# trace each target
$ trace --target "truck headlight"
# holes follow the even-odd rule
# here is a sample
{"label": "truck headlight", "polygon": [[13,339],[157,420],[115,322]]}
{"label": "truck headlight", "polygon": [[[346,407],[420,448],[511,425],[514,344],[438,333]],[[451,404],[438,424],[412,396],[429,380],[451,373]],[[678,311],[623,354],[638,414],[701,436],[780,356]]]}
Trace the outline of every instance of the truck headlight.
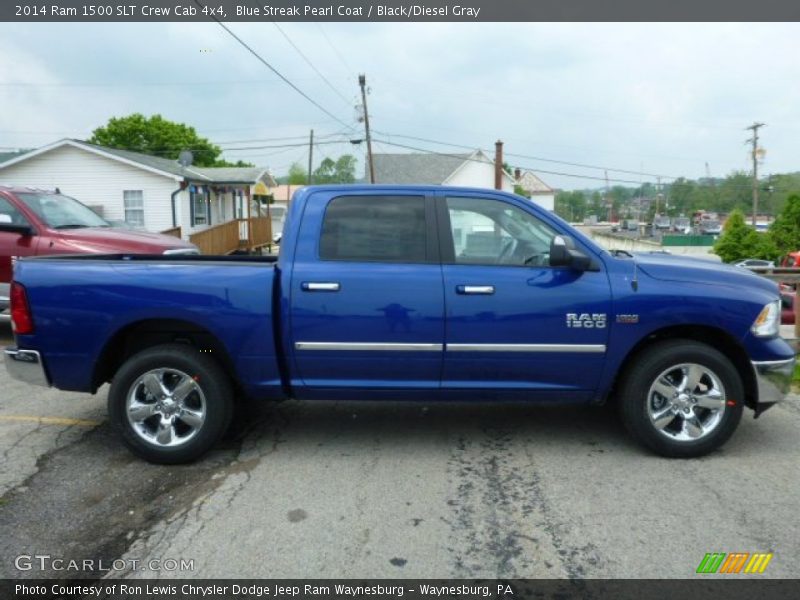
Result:
{"label": "truck headlight", "polygon": [[779,299],[764,306],[751,327],[751,332],[758,337],[769,337],[777,335],[779,331],[781,312],[781,305]]}

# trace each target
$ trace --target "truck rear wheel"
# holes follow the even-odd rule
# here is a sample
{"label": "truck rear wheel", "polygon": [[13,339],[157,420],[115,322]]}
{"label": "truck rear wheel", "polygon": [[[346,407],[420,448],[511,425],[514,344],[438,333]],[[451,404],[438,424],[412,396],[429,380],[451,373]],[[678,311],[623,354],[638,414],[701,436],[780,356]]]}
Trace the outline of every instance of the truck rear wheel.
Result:
{"label": "truck rear wheel", "polygon": [[718,448],[728,440],[738,425],[742,415],[744,396],[742,381],[730,360],[721,353],[708,345],[689,340],[669,340],[647,348],[638,356],[621,380],[619,403],[622,419],[627,429],[634,438],[662,456],[687,458],[702,456]]}
{"label": "truck rear wheel", "polygon": [[147,349],[129,358],[114,376],[108,398],[108,407],[111,420],[121,433],[124,442],[134,454],[154,463],[173,464],[189,462],[198,458],[211,448],[223,435],[231,420],[233,405],[233,393],[230,380],[218,363],[192,346],[181,344],[166,344]]}

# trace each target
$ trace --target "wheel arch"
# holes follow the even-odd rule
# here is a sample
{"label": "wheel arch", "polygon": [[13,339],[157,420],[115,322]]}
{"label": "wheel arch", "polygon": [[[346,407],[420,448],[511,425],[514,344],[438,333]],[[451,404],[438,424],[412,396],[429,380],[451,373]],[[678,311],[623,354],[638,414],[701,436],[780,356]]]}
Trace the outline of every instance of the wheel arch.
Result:
{"label": "wheel arch", "polygon": [[[110,381],[125,361],[138,352],[159,345],[171,343],[182,343],[190,345],[205,353],[209,353],[214,359],[218,361],[227,373],[235,374],[235,366],[227,349],[217,336],[207,329],[190,321],[178,319],[147,319],[130,323],[121,328],[110,337],[99,354],[92,375],[92,390],[93,394],[103,383]],[[237,378],[231,377],[234,385],[238,387]]]}
{"label": "wheel arch", "polygon": [[625,356],[619,368],[605,400],[613,398],[620,382],[627,371],[642,351],[656,344],[666,340],[683,339],[702,343],[713,347],[729,359],[740,376],[745,394],[744,405],[755,410],[757,403],[758,391],[756,378],[749,357],[744,348],[738,341],[725,331],[717,328],[705,325],[681,325],[668,327],[654,331],[638,342]]}

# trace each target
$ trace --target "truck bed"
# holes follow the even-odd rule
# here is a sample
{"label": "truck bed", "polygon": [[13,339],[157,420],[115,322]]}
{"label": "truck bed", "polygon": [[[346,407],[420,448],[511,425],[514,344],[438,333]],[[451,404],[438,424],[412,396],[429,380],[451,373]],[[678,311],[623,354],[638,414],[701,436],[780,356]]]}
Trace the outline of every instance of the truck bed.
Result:
{"label": "truck bed", "polygon": [[[15,268],[15,280],[26,287],[29,304],[34,307],[35,332],[31,335],[20,337],[19,343],[28,349],[41,350],[51,383],[61,389],[92,392],[107,379],[105,373],[121,354],[129,355],[148,340],[165,337],[172,342],[187,338],[200,345],[206,339],[220,340],[203,351],[214,352],[250,396],[263,397],[280,395],[281,383],[277,365],[272,309],[276,256],[178,256],[113,254],[109,255],[66,255],[19,260]],[[46,347],[40,345],[39,340],[47,340]],[[95,366],[86,370],[86,362]]]}

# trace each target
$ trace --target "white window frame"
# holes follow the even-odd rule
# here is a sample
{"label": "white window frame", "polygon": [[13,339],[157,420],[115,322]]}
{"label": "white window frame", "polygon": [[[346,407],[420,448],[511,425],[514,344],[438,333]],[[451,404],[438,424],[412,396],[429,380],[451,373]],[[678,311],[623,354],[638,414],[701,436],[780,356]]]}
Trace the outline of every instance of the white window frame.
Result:
{"label": "white window frame", "polygon": [[[193,212],[193,219],[192,226],[208,226],[209,220],[209,203],[205,194],[201,192],[195,192],[191,194],[191,202],[194,203],[192,208]],[[199,207],[202,210],[198,210]]]}
{"label": "white window frame", "polygon": [[[123,204],[124,218],[125,222],[133,226],[140,227],[145,227],[144,195],[143,190],[123,190]],[[138,214],[142,215],[140,219],[136,218],[131,218],[128,216]],[[135,201],[138,202],[138,206],[129,204]]]}

